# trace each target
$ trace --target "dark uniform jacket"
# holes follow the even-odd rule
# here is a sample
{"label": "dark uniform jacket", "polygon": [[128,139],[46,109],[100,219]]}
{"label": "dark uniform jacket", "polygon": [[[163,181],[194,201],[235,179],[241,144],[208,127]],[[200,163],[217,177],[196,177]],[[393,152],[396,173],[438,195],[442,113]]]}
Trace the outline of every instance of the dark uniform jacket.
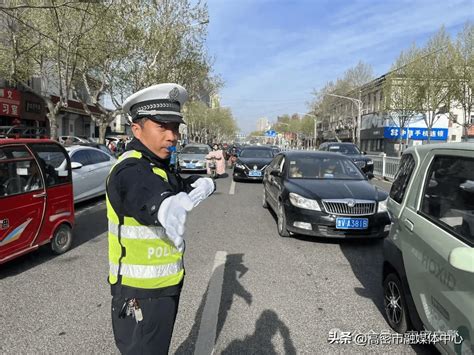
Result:
{"label": "dark uniform jacket", "polygon": [[[137,139],[133,139],[127,146],[127,150],[135,150],[142,153],[142,159],[129,158],[121,162],[114,167],[108,179],[107,186],[107,194],[111,204],[118,215],[133,217],[143,225],[160,225],[157,216],[160,205],[165,198],[183,191],[187,193],[193,189],[190,185],[201,176],[191,176],[185,179],[169,170],[169,159],[162,159],[158,157],[147,148]],[[112,295],[122,295],[126,297],[148,297],[169,296],[179,294],[182,284],[155,290],[143,290],[117,284],[111,286]],[[167,172],[168,182],[152,171],[152,167],[159,167]]]}

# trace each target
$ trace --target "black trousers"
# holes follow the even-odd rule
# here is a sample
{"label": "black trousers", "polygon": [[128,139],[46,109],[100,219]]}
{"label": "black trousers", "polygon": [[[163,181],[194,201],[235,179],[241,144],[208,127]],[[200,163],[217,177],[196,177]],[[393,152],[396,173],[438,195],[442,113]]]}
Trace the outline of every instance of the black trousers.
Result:
{"label": "black trousers", "polygon": [[143,320],[137,323],[134,317],[130,316],[123,318],[119,318],[119,314],[126,298],[118,296],[113,296],[111,309],[112,317],[112,323],[116,346],[122,354],[168,354],[170,344],[179,303],[179,295],[173,296],[154,298],[137,298],[139,304],[143,315]]}

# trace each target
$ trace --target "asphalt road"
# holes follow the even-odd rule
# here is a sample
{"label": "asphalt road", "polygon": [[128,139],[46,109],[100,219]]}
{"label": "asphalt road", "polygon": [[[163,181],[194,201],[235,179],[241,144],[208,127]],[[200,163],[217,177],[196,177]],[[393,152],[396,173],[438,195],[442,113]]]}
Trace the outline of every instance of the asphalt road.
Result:
{"label": "asphalt road", "polygon": [[[332,329],[355,333],[379,332],[390,329],[384,318],[381,283],[382,241],[332,241],[302,237],[280,238],[277,232],[275,215],[261,207],[262,184],[258,183],[237,183],[232,190],[229,177],[217,180],[217,192],[189,214],[186,233],[186,277],[170,353],[190,354],[210,343],[214,345],[214,352],[228,354],[257,353],[274,354],[357,353],[429,353],[434,349],[399,345],[376,345],[330,344],[327,337]],[[107,225],[104,198],[76,206],[75,242],[72,250],[62,256],[53,256],[44,248],[2,266],[0,272],[0,353],[116,353],[110,321],[110,295],[107,283]]]}

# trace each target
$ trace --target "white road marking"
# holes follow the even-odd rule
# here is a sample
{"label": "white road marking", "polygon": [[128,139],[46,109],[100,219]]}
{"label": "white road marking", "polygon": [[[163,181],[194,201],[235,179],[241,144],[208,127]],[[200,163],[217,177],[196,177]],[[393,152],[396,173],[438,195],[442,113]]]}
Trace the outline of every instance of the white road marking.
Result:
{"label": "white road marking", "polygon": [[230,195],[234,195],[235,193],[235,187],[236,185],[234,180],[232,180],[229,192]]}
{"label": "white road marking", "polygon": [[76,210],[75,211],[75,216],[79,216],[84,213],[98,206],[105,204],[105,201],[98,201],[98,202],[92,205]]}
{"label": "white road marking", "polygon": [[223,251],[217,251],[214,261],[211,277],[209,281],[208,290],[199,328],[194,354],[199,355],[209,355],[213,353],[215,344],[218,316],[221,299],[223,281],[225,264],[227,256],[227,252]]}

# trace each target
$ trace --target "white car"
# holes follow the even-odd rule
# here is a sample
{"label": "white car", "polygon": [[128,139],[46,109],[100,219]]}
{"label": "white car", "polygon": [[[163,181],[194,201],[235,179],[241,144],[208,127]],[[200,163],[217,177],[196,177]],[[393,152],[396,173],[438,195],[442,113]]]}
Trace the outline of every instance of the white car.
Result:
{"label": "white car", "polygon": [[82,143],[94,143],[94,141],[93,140],[86,137],[74,136],[59,136],[58,138],[60,143],[63,144],[68,144],[70,145]]}
{"label": "white car", "polygon": [[91,147],[75,145],[75,146],[65,147],[71,159],[74,199],[74,203],[80,202],[97,196],[104,195],[106,191],[106,180],[110,170],[116,161],[116,158],[98,149]]}

